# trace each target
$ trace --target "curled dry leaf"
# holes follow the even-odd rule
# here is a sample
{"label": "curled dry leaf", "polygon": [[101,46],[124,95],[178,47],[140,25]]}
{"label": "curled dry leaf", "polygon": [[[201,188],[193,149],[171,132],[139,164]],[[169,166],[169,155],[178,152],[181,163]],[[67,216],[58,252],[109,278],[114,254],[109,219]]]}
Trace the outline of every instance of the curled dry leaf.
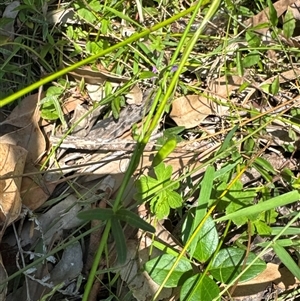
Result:
{"label": "curled dry leaf", "polygon": [[[8,225],[14,221],[19,216],[22,204],[20,195],[21,179],[20,175],[24,172],[24,168],[27,154],[27,152],[23,147],[7,144],[0,143],[0,176],[12,176],[9,178],[0,180],[0,191],[1,225],[3,226],[2,231],[6,228],[4,225]],[[18,177],[13,178],[16,174]]]}
{"label": "curled dry leaf", "polygon": [[1,142],[4,143],[21,146],[28,151],[28,156],[27,160],[32,162],[36,162],[40,156],[44,153],[46,145],[45,143],[45,139],[42,133],[37,124],[32,123],[28,126],[24,128],[14,131],[5,135],[1,137]]}

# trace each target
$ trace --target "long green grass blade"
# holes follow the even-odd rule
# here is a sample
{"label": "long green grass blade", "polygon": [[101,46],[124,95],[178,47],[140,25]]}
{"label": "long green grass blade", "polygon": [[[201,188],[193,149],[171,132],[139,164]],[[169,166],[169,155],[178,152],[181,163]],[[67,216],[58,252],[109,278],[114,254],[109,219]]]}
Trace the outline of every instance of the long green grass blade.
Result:
{"label": "long green grass blade", "polygon": [[300,279],[300,268],[296,263],[291,256],[285,249],[285,248],[276,242],[273,243],[272,246],[276,254],[280,259],[281,261],[289,270],[299,281]]}
{"label": "long green grass blade", "polygon": [[248,216],[260,213],[269,210],[273,209],[280,206],[284,206],[291,203],[295,202],[300,199],[300,194],[298,191],[294,190],[285,194],[275,197],[267,201],[248,207],[242,209],[227,215],[220,218],[216,219],[216,222],[218,222],[232,219],[238,217]]}

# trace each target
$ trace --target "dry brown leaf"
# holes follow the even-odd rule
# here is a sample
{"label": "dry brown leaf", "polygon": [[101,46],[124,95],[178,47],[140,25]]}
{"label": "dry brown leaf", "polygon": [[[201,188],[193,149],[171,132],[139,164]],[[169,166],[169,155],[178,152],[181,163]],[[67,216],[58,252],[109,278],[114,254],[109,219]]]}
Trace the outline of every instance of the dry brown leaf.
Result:
{"label": "dry brown leaf", "polygon": [[36,94],[28,96],[21,101],[20,104],[16,106],[7,118],[2,124],[9,124],[22,128],[27,126],[33,122],[38,122],[40,117],[36,109],[37,109],[38,99],[38,94]]}
{"label": "dry brown leaf", "polygon": [[228,98],[228,97],[232,91],[238,90],[242,84],[244,80],[243,77],[235,75],[226,75],[228,76],[224,76],[214,79],[210,85],[210,90],[222,99],[223,98]]}
{"label": "dry brown leaf", "polygon": [[45,138],[40,129],[38,123],[40,119],[40,115],[37,106],[38,101],[39,97],[38,94],[34,94],[23,99],[21,103],[14,109],[8,117],[2,124],[11,125],[19,127],[19,129],[10,132],[5,135],[1,136],[1,142],[4,143],[21,146],[28,151],[27,161],[36,162],[39,157],[44,153],[46,146]]}
{"label": "dry brown leaf", "polygon": [[23,147],[7,144],[0,143],[0,176],[12,176],[16,175],[19,177],[4,179],[0,180],[0,197],[1,219],[1,224],[4,225],[2,232],[5,228],[5,227],[17,219],[20,213],[22,204],[20,194],[20,190],[22,178],[19,176],[24,172],[24,168],[27,154],[27,152]]}
{"label": "dry brown leaf", "polygon": [[296,280],[294,276],[285,268],[279,268],[279,265],[271,263],[268,263],[266,269],[260,274],[256,277],[246,282],[240,283],[234,291],[233,296],[248,296],[257,294],[261,292],[264,292],[266,288],[270,286],[274,283],[281,289],[290,289],[300,284],[300,282]]}
{"label": "dry brown leaf", "polygon": [[288,9],[292,12],[293,16],[295,19],[296,20],[300,20],[300,1],[298,0],[294,2]]}
{"label": "dry brown leaf", "polygon": [[143,94],[141,89],[136,85],[131,88],[131,89],[126,95],[127,101],[126,99],[127,104],[130,104],[141,105],[143,100]]}
{"label": "dry brown leaf", "polygon": [[[207,97],[199,95],[189,95],[183,96],[178,98],[173,101],[170,116],[176,123],[179,126],[184,126],[188,129],[198,126],[207,116],[217,113],[217,109],[214,109],[215,103]],[[218,108],[221,112],[218,112],[221,115],[225,113],[228,108],[220,105]]]}
{"label": "dry brown leaf", "polygon": [[[92,67],[86,66],[84,67],[76,68],[76,69],[68,73],[69,74],[76,80],[80,81],[84,78],[85,83],[99,85],[107,81],[111,82],[112,83],[122,83],[127,82],[131,79],[126,77],[117,75],[109,72],[105,70],[102,71],[98,70],[94,70],[90,68]],[[68,67],[71,65],[65,62],[64,63],[65,66]]]}
{"label": "dry brown leaf", "polygon": [[28,208],[33,211],[41,206],[47,200],[54,190],[57,185],[55,181],[53,182],[46,181],[44,177],[40,174],[38,174],[39,169],[30,164],[26,164],[24,171],[25,174],[30,173],[38,173],[33,176],[26,176],[22,178],[21,191],[20,189],[22,199],[22,203]]}
{"label": "dry brown leaf", "polygon": [[187,128],[192,128],[198,125],[209,115],[217,114],[218,116],[222,116],[227,113],[229,107],[220,105],[213,101],[212,99],[216,99],[222,101],[226,101],[231,92],[240,88],[240,87],[243,82],[243,78],[239,76],[223,76],[216,79],[211,83],[209,89],[212,93],[207,96],[207,97],[199,95],[189,95],[177,98],[173,101],[172,106],[172,110],[169,116],[180,126],[184,126]]}
{"label": "dry brown leaf", "polygon": [[[248,27],[250,26],[255,27],[261,24],[270,22],[269,21],[269,8],[265,8],[265,9],[256,15],[248,19],[244,22],[244,25]],[[288,8],[290,6],[298,0],[281,0],[279,1],[278,1],[273,4],[275,9],[277,13],[277,17],[280,17]],[[264,34],[270,29],[266,28],[262,28],[260,29],[256,29],[255,31],[259,33]]]}
{"label": "dry brown leaf", "polygon": [[21,146],[28,151],[28,156],[27,160],[32,162],[36,162],[45,151],[46,145],[45,139],[37,123],[32,123],[27,126],[18,130],[14,131],[3,136],[1,136],[1,142],[4,143]]}
{"label": "dry brown leaf", "polygon": [[[117,265],[113,268],[119,270],[120,276],[122,280],[126,283],[133,295],[137,301],[144,301],[151,300],[158,289],[159,285],[154,282],[150,277],[147,272],[141,272],[140,268],[145,262],[149,261],[150,247],[146,249],[140,250],[137,255],[138,247],[138,242],[135,240],[129,240],[126,242],[127,250],[127,256],[125,264],[121,265]],[[163,288],[163,289],[156,300],[160,300],[164,299],[169,300],[172,293],[172,289],[168,288]],[[162,252],[155,248],[152,249],[151,259],[162,254]],[[144,237],[149,241],[148,245],[151,244],[151,239]]]}
{"label": "dry brown leaf", "polygon": [[83,99],[79,98],[78,98],[71,96],[65,101],[64,102],[62,107],[64,114],[70,114],[70,112],[73,112],[77,106],[83,103]]}
{"label": "dry brown leaf", "polygon": [[286,71],[274,76],[269,78],[260,84],[260,86],[262,86],[268,84],[272,84],[277,77],[279,77],[279,82],[280,84],[284,83],[289,82],[296,79],[300,76],[300,69],[294,68],[293,69]]}

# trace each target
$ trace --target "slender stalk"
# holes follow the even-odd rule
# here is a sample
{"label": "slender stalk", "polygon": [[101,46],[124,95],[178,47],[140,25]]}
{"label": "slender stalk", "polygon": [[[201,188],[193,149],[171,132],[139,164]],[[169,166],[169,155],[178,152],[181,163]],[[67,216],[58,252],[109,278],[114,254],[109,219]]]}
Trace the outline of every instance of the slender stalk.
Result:
{"label": "slender stalk", "polygon": [[93,62],[97,59],[113,51],[123,47],[140,39],[155,31],[172,23],[178,19],[188,14],[194,10],[196,6],[193,6],[188,9],[179,13],[176,15],[150,28],[145,29],[140,33],[136,33],[131,36],[125,40],[110,47],[102,51],[97,54],[91,56],[63,69],[51,74],[44,78],[19,91],[16,92],[0,101],[0,108],[27,94],[43,85],[44,85],[80,67]]}
{"label": "slender stalk", "polygon": [[108,236],[110,231],[111,225],[111,220],[108,220],[104,230],[102,238],[100,242],[99,247],[95,256],[91,270],[89,274],[87,283],[84,292],[83,296],[82,301],[87,301],[89,296],[89,294],[93,285],[95,277],[103,251],[104,251],[106,243],[108,240]]}

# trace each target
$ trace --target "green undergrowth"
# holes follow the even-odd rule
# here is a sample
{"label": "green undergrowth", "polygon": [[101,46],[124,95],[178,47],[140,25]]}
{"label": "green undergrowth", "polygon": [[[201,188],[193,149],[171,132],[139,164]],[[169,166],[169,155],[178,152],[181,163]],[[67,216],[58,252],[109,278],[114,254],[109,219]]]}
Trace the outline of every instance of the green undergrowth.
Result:
{"label": "green undergrowth", "polygon": [[[252,79],[270,78],[292,68],[299,55],[299,49],[282,43],[278,36],[283,35],[288,39],[294,35],[295,21],[289,10],[280,21],[270,0],[258,2],[240,1],[238,5],[230,1],[200,1],[194,6],[186,8],[181,4],[164,1],[159,4],[155,2],[143,6],[144,23],[137,21],[138,8],[122,2],[77,1],[61,3],[60,9],[73,11],[74,24],[54,24],[47,14],[52,5],[56,7],[56,2],[24,0],[19,10],[19,31],[13,40],[1,34],[1,85],[6,86],[1,95],[0,106],[10,105],[43,86],[45,95],[40,104],[41,117],[46,120],[67,126],[61,103],[73,84],[65,76],[76,69],[87,66],[96,71],[100,66],[114,74],[130,78],[115,90],[109,81],[103,82],[107,96],[99,103],[107,105],[116,119],[125,104],[125,95],[135,83],[144,87],[155,86],[153,103],[143,125],[143,131],[133,133],[137,143],[120,188],[110,208],[83,211],[77,216],[86,221],[101,220],[104,224],[104,230],[88,279],[82,288],[83,300],[87,300],[98,272],[99,262],[107,253],[107,246],[112,234],[120,265],[126,261],[126,239],[122,226],[126,224],[153,234],[155,228],[124,205],[124,199],[130,180],[135,172],[151,135],[171,109],[171,100],[177,95],[201,94],[209,86],[204,75],[208,69],[215,76],[243,76],[247,78],[239,88],[238,93],[245,92],[251,85],[246,75],[253,74]],[[153,293],[153,300],[158,300],[162,288],[178,288],[180,300],[221,300],[222,296],[229,296],[237,283],[247,281],[262,273],[266,268],[267,263],[264,256],[271,250],[296,278],[300,279],[299,256],[299,228],[295,226],[300,214],[296,209],[300,198],[299,177],[296,171],[286,167],[279,172],[262,154],[273,151],[258,140],[267,134],[266,127],[276,121],[284,122],[290,140],[295,140],[298,134],[293,127],[299,125],[299,109],[295,107],[278,113],[263,114],[258,106],[242,109],[222,100],[212,98],[216,102],[229,107],[229,115],[217,126],[214,137],[222,141],[221,146],[196,168],[190,170],[188,166],[183,174],[173,177],[173,167],[164,162],[179,143],[183,143],[190,132],[205,139],[209,135],[200,129],[189,130],[179,127],[166,129],[156,148],[151,170],[136,179],[135,206],[146,205],[155,221],[168,220],[179,229],[177,239],[179,248],[174,248],[152,236],[153,248],[159,249],[163,254],[150,260],[142,267],[159,286],[159,290]],[[269,7],[270,19],[259,27],[270,28],[273,44],[266,47],[261,36],[252,28],[243,28],[239,16],[246,18],[257,13],[264,7]],[[286,89],[276,77],[271,83],[259,87],[260,98],[267,102]],[[209,22],[225,11],[227,21],[223,31],[212,34],[205,31]],[[241,177],[251,169],[257,171],[262,181],[255,185],[245,184]],[[278,149],[288,157],[297,152],[297,146],[293,143],[280,145]],[[75,241],[72,239],[20,271],[17,275]],[[126,36],[115,30],[114,24],[122,20],[133,33]],[[188,16],[183,31],[173,32],[170,25],[179,21]],[[271,50],[284,58],[284,64],[271,62],[267,54]],[[112,291],[115,283],[111,278],[111,269],[107,267],[107,291]],[[76,83],[79,92],[85,95],[85,80]],[[277,208],[288,208],[290,215],[284,216]],[[263,241],[251,247],[255,237],[261,237]],[[247,119],[241,122],[241,111],[246,111]],[[196,181],[191,179],[199,170],[202,174]],[[298,91],[296,84],[291,87],[292,92]],[[238,239],[231,240],[232,234],[238,234]],[[230,47],[239,43],[243,45],[235,49]],[[87,232],[74,240],[83,239]],[[216,66],[211,59],[220,61]],[[9,21],[2,17],[3,24]],[[15,273],[8,280],[15,278]]]}

